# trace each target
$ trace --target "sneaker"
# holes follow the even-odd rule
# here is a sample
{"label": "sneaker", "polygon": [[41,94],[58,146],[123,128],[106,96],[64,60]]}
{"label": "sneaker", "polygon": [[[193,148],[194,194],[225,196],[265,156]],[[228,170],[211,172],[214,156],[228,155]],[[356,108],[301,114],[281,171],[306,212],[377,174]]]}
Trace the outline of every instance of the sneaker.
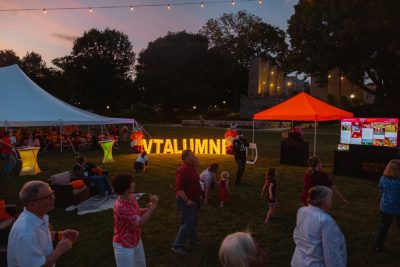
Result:
{"label": "sneaker", "polygon": [[171,250],[176,253],[182,255],[186,255],[188,254],[187,251],[181,248],[171,247]]}

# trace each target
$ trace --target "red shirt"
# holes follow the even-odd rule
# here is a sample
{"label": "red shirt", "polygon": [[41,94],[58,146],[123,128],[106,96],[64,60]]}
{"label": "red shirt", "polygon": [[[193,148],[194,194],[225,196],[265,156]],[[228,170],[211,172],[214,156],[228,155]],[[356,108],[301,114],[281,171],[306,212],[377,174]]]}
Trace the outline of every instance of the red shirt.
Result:
{"label": "red shirt", "polygon": [[308,205],[307,201],[309,189],[315,186],[325,186],[329,188],[333,186],[333,182],[332,181],[326,173],[322,171],[316,171],[311,174],[305,173],[304,178],[304,188],[301,200],[302,201],[304,205]]}
{"label": "red shirt", "polygon": [[137,246],[141,238],[141,227],[139,226],[141,217],[141,210],[139,205],[133,193],[129,196],[129,200],[125,200],[120,197],[117,199],[114,205],[113,216],[114,214],[114,231],[113,242],[120,244],[124,247],[131,248]]}
{"label": "red shirt", "polygon": [[186,163],[183,163],[178,169],[176,175],[176,186],[175,190],[178,191],[184,191],[187,196],[192,200],[198,200],[202,194],[202,190],[200,184],[200,179],[199,175],[195,169],[195,168]]}
{"label": "red shirt", "polygon": [[[1,153],[6,154],[12,154],[13,152],[12,153],[12,148],[9,147],[5,145],[1,145]],[[11,142],[9,137],[8,136],[4,136],[2,139],[3,142],[9,144],[11,147]]]}

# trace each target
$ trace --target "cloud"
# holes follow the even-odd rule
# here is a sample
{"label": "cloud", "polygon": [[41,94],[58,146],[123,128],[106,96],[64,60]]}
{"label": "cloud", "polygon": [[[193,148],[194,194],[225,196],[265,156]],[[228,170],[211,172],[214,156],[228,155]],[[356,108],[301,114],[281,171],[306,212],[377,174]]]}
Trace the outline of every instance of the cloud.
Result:
{"label": "cloud", "polygon": [[75,36],[63,34],[58,33],[54,33],[50,35],[58,39],[69,42],[70,43],[76,41],[74,40],[78,38],[78,36]]}

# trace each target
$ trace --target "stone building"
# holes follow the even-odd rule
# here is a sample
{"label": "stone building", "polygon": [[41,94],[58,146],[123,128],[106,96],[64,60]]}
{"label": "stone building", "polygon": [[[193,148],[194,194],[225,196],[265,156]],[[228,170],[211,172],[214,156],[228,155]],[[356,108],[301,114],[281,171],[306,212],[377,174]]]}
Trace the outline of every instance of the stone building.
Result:
{"label": "stone building", "polygon": [[[374,96],[365,92],[363,89],[351,81],[343,75],[341,73],[339,69],[334,69],[328,72],[328,83],[322,86],[321,87],[319,83],[317,78],[313,77],[311,79],[311,88],[310,92],[312,96],[316,97],[321,100],[331,104],[339,107],[344,108],[352,107],[364,104],[370,104],[374,103]],[[374,89],[371,86],[370,89]]]}
{"label": "stone building", "polygon": [[241,118],[251,119],[253,114],[283,102],[297,92],[304,90],[304,82],[296,77],[285,77],[285,73],[275,65],[270,62],[258,57],[259,58],[252,59],[249,72],[248,95],[241,98],[240,109],[240,114]]}

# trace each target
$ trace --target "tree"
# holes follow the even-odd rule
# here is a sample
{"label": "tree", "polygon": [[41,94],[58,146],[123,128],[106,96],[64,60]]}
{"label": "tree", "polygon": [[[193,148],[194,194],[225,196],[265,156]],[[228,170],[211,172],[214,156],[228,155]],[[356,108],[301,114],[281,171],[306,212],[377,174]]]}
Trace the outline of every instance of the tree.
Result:
{"label": "tree", "polygon": [[3,49],[5,50],[0,50],[0,67],[3,67],[15,64],[18,64],[20,59],[13,50],[7,49]]}
{"label": "tree", "polygon": [[[397,101],[400,96],[400,91],[398,87],[398,74],[400,69],[400,18],[397,14],[400,9],[400,1],[384,0],[380,1],[366,0],[300,0],[295,7],[295,12],[289,21],[288,33],[291,41],[291,49],[289,59],[292,68],[319,77],[322,84],[327,83],[327,72],[334,68],[339,68],[344,75],[352,81],[359,85],[367,92],[375,95],[377,104],[385,104],[391,108],[399,108]],[[369,89],[365,85],[372,81],[376,87],[375,91]]]}
{"label": "tree", "polygon": [[148,47],[139,54],[138,61],[136,68],[136,83],[143,93],[143,102],[149,103],[155,106],[160,106],[169,115],[174,112],[186,112],[196,106],[197,110],[206,111],[210,105],[215,106],[218,102],[222,103],[225,94],[220,77],[222,65],[218,55],[213,54],[208,51],[208,42],[206,38],[199,34],[186,33],[186,31],[174,33],[170,32],[165,36],[159,38],[154,41],[149,43]]}
{"label": "tree", "polygon": [[211,49],[225,56],[227,60],[225,65],[226,77],[226,82],[233,92],[236,104],[236,109],[239,109],[240,95],[247,93],[248,76],[249,66],[252,58],[257,57],[261,57],[281,66],[285,58],[287,47],[285,40],[285,32],[276,27],[263,22],[261,18],[243,11],[236,13],[223,14],[219,19],[209,19],[199,32],[209,40]]}
{"label": "tree", "polygon": [[135,54],[127,35],[107,28],[103,32],[93,28],[87,32],[85,32],[83,36],[76,39],[73,46],[72,52],[67,56],[53,60],[52,63],[61,69],[66,82],[67,90],[70,92],[69,101],[75,103],[79,103],[82,107],[99,111],[105,111],[107,106],[119,108],[123,105],[128,103],[132,96],[131,88],[132,84],[132,80],[133,66],[135,62]]}
{"label": "tree", "polygon": [[36,83],[43,87],[46,87],[45,82],[46,78],[50,75],[50,69],[48,68],[47,67],[40,54],[33,52],[27,52],[27,53],[21,60],[19,64],[21,68],[25,73],[29,77]]}

